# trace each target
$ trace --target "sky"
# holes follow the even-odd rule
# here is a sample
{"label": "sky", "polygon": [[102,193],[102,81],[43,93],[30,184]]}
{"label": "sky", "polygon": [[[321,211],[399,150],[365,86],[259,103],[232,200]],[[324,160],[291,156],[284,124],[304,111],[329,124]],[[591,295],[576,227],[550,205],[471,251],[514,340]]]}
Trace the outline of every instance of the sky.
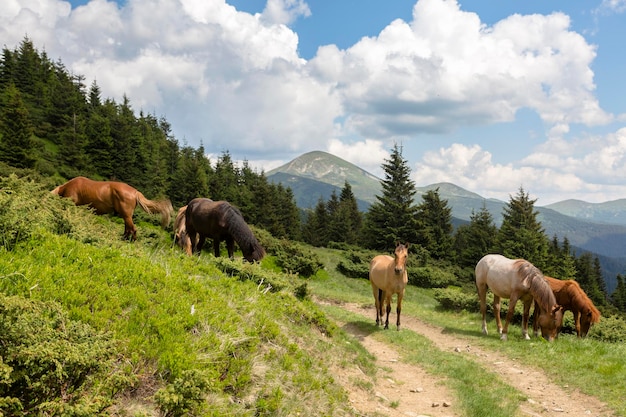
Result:
{"label": "sky", "polygon": [[105,97],[121,102],[126,94],[134,110],[166,118],[181,146],[203,147],[213,162],[226,151],[236,160],[245,160],[260,173],[269,171],[311,150],[327,151],[383,178],[382,165],[398,144],[417,187],[448,181],[482,196],[507,201],[522,189],[541,206],[570,198],[596,203],[626,198],[626,53],[626,0],[530,0],[526,1],[386,0],[4,0],[0,12],[0,44],[14,50],[26,36],[52,59],[61,61],[70,72],[84,76],[88,86],[95,81]]}

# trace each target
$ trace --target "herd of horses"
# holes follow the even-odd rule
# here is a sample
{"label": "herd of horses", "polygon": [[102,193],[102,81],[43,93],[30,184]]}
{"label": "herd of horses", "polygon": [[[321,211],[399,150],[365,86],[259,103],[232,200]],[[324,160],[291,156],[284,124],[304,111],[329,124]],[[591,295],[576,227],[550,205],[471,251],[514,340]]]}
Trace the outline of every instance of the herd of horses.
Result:
{"label": "herd of horses", "polygon": [[[482,318],[482,332],[487,335],[486,313],[488,288],[493,294],[493,308],[498,331],[502,340],[507,340],[508,327],[513,318],[517,301],[523,302],[522,333],[524,338],[529,339],[528,328],[530,309],[534,304],[533,330],[536,336],[539,330],[546,340],[553,341],[561,330],[564,312],[572,311],[578,337],[585,337],[593,323],[600,322],[600,313],[575,280],[561,280],[546,276],[534,265],[523,259],[511,259],[495,254],[487,254],[477,264],[474,271]],[[195,198],[179,209],[174,222],[175,242],[188,255],[201,252],[207,238],[212,239],[215,258],[220,256],[220,243],[225,241],[229,258],[234,257],[234,245],[236,241],[246,261],[259,262],[265,255],[265,250],[258,241],[239,210],[227,201],[216,201],[206,198]],[[124,220],[124,238],[135,240],[137,230],[132,220],[134,211],[138,205],[148,214],[161,214],[161,225],[165,228],[169,225],[173,208],[169,200],[152,201],[128,184],[112,181],[96,181],[83,177],[77,177],[53,189],[50,193],[71,199],[77,205],[88,205],[98,214],[116,214]],[[407,264],[409,243],[397,242],[393,257],[385,254],[375,256],[370,262],[368,275],[375,301],[376,315],[376,325],[382,325],[385,312],[384,328],[388,330],[392,299],[396,294],[396,326],[399,331],[402,302],[408,282]],[[509,304],[504,326],[501,322],[500,311],[500,299],[509,299]]]}

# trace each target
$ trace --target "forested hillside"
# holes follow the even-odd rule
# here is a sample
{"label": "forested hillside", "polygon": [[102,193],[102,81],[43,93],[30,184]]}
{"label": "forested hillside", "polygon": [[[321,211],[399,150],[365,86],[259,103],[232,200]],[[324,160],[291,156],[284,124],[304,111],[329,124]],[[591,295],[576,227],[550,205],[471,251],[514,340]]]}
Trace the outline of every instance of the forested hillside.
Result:
{"label": "forested hillside", "polygon": [[626,311],[626,282],[618,274],[615,292],[608,295],[597,258],[587,253],[575,254],[565,237],[561,242],[546,235],[533,202],[522,189],[504,208],[502,225],[496,228],[491,213],[475,212],[470,223],[454,229],[448,202],[440,197],[438,189],[428,191],[422,195],[422,203],[415,204],[416,188],[410,179],[410,170],[396,146],[390,160],[380,161],[387,176],[381,180],[381,192],[366,212],[360,212],[350,183],[346,181],[339,194],[333,192],[329,201],[319,199],[313,209],[301,212],[294,201],[293,191],[284,184],[268,182],[264,172],[255,172],[245,161],[240,165],[234,163],[227,150],[213,162],[206,157],[203,146],[197,149],[181,145],[173,135],[165,118],[134,110],[126,96],[121,103],[102,97],[96,81],[87,87],[81,75],[70,73],[60,61],[53,62],[26,37],[14,51],[4,47],[0,66],[0,175],[17,172],[22,176],[30,176],[49,185],[50,189],[70,178],[81,175],[95,179],[119,180],[134,186],[150,198],[167,197],[177,209],[196,197],[226,200],[239,207],[247,222],[268,231],[273,237],[301,240],[318,247],[336,243],[386,251],[390,250],[397,239],[411,242],[413,251],[425,263],[435,262],[451,270],[462,283],[474,274],[472,269],[483,254],[496,251],[510,257],[524,257],[552,276],[577,279],[596,303]]}

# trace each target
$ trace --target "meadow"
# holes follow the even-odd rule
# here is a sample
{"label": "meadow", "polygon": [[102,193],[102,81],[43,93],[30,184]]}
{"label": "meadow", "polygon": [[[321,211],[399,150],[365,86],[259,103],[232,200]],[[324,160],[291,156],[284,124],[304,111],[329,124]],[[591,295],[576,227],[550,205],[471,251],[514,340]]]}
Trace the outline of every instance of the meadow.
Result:
{"label": "meadow", "polygon": [[[348,278],[336,268],[347,255],[343,250],[313,248],[297,243],[278,240],[254,228],[269,255],[259,264],[243,263],[239,252],[233,260],[214,257],[208,252],[190,258],[172,243],[172,231],[159,228],[158,220],[137,212],[138,241],[121,240],[122,220],[111,216],[99,216],[52,195],[41,183],[8,176],[0,180],[0,323],[2,342],[0,349],[0,409],[4,415],[226,416],[307,415],[326,416],[359,415],[348,402],[346,388],[338,383],[335,373],[359,370],[358,386],[373,390],[376,384],[373,358],[356,340],[336,325],[337,321],[353,320],[375,332],[373,320],[364,323],[335,305],[342,302],[371,304],[371,290],[365,278]],[[466,337],[481,348],[501,351],[521,362],[541,368],[557,383],[599,398],[620,415],[626,415],[621,398],[626,389],[625,345],[563,335],[554,343],[511,337],[507,344],[500,341],[490,320],[490,336],[482,336],[477,312],[443,310],[433,290],[409,286],[402,315],[413,316]],[[525,395],[505,385],[489,371],[470,361],[459,361],[409,331],[389,332],[379,331],[377,337],[404,350],[408,359],[447,380],[465,416],[484,416],[484,410],[494,410],[491,415],[516,415]],[[317,299],[334,301],[334,306],[316,304]]]}

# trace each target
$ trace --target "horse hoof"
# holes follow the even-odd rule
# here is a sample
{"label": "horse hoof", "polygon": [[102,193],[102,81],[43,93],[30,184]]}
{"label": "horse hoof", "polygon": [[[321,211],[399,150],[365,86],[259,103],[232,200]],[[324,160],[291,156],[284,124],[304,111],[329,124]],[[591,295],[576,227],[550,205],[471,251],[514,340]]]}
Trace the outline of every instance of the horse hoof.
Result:
{"label": "horse hoof", "polygon": [[507,335],[506,333],[502,333],[500,338],[502,339],[500,340],[507,341]]}

